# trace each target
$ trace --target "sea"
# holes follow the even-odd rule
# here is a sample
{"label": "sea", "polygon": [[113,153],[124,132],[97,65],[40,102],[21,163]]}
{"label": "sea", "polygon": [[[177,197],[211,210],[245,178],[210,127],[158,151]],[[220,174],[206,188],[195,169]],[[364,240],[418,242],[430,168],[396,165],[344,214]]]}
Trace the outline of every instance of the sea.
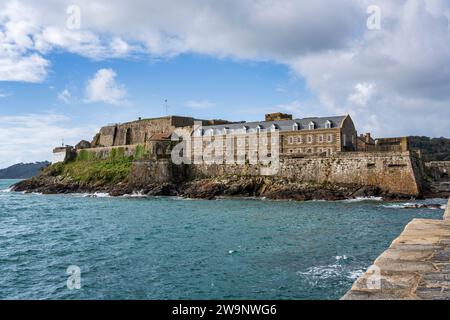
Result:
{"label": "sea", "polygon": [[[292,201],[273,201],[262,199],[238,199],[194,200],[175,197],[144,197],[138,194],[112,198],[106,194],[79,194],[57,195],[28,194],[12,192],[10,187],[17,180],[0,180],[0,299],[321,299],[340,299],[356,280],[390,244],[413,218],[442,219],[446,199],[431,199],[422,201],[386,202],[378,198],[362,198],[337,202],[319,201],[300,202]],[[440,209],[407,209],[409,203],[440,203]]]}

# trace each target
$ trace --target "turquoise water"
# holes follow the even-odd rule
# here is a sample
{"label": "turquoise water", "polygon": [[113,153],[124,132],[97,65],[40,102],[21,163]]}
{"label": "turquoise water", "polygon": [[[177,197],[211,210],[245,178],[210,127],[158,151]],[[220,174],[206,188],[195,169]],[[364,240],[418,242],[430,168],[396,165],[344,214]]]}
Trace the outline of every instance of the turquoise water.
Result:
{"label": "turquoise water", "polygon": [[[444,210],[418,209],[400,209],[401,204],[390,204],[379,201],[339,202],[277,202],[261,200],[186,200],[175,198],[89,197],[85,195],[39,195],[8,192],[7,188],[15,181],[0,179],[0,298],[9,299],[338,299],[349,289],[354,281],[392,241],[412,218],[441,218]],[[68,290],[66,270],[71,264],[81,268],[81,290]]]}

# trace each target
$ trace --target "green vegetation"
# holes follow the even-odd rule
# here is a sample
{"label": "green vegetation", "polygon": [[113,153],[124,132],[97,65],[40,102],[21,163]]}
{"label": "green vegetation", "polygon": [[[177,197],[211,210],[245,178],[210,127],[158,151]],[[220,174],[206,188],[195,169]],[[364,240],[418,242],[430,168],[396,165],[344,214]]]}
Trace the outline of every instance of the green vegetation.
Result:
{"label": "green vegetation", "polygon": [[57,163],[44,170],[44,174],[55,176],[69,177],[77,182],[88,183],[94,183],[100,185],[102,185],[118,183],[127,179],[131,171],[131,168],[133,157],[128,157],[124,156],[124,150],[118,151],[108,159],[104,160],[95,159],[94,153],[90,152],[80,152],[76,160],[66,163]]}
{"label": "green vegetation", "polygon": [[431,138],[423,136],[410,136],[409,139],[409,144],[411,149],[416,150],[418,149],[422,151],[422,154],[425,161],[450,161],[450,139],[444,138]]}
{"label": "green vegetation", "polygon": [[140,160],[144,158],[148,153],[145,147],[146,146],[138,145],[137,144],[134,157],[136,160]]}

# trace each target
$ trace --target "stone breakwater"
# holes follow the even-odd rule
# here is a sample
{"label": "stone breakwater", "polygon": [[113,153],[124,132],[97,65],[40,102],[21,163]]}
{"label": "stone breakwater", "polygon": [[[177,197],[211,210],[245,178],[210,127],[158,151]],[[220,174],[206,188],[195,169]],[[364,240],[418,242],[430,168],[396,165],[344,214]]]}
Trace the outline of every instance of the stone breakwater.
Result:
{"label": "stone breakwater", "polygon": [[342,299],[347,300],[369,300],[392,299],[398,300],[411,299],[438,300],[450,300],[450,198],[443,219],[444,220],[418,219],[413,219],[406,227],[399,237],[393,241],[390,247],[375,260],[374,264],[360,277],[356,281],[351,288]]}

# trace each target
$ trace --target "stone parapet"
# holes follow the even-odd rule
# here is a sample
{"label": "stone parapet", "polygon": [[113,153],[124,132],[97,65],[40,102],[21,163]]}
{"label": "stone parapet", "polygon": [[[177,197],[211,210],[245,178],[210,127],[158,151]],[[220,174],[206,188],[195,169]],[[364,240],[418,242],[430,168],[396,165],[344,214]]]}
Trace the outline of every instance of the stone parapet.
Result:
{"label": "stone parapet", "polygon": [[444,214],[444,220],[450,221],[450,197]]}
{"label": "stone parapet", "polygon": [[398,238],[393,241],[390,247],[377,258],[374,263],[362,276],[357,279],[350,290],[344,295],[343,300],[384,300],[389,299],[400,300],[409,299],[420,300],[450,300],[450,206],[447,207],[443,220],[419,219],[413,219],[405,228]]}

